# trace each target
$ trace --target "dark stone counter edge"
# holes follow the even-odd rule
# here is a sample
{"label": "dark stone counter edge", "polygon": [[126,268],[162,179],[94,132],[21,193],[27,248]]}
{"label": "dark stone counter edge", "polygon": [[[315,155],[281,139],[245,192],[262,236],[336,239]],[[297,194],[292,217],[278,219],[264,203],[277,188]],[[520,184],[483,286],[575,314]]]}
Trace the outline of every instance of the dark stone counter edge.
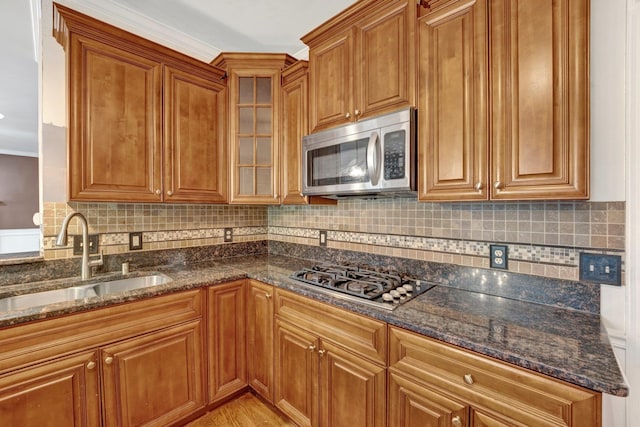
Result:
{"label": "dark stone counter edge", "polygon": [[[456,346],[561,380],[596,391],[623,397],[628,395],[629,389],[627,383],[604,382],[539,362],[535,362],[514,354],[503,352],[481,344],[448,334],[444,334],[434,329],[416,326],[401,319],[390,311],[374,308],[338,298],[303,287],[289,279],[286,274],[281,275],[262,271],[243,271],[242,267],[230,267],[229,260],[217,264],[213,273],[210,268],[188,272],[188,266],[176,269],[159,267],[150,270],[136,271],[135,275],[163,273],[173,278],[171,283],[104,296],[47,305],[47,306],[0,314],[0,329],[34,321],[49,319],[61,316],[167,294],[209,286],[247,278],[253,279],[358,313],[384,321],[391,325],[397,326]],[[77,280],[54,280],[54,284],[44,289],[52,289],[75,285]],[[122,277],[116,273],[103,277],[104,280]]]}

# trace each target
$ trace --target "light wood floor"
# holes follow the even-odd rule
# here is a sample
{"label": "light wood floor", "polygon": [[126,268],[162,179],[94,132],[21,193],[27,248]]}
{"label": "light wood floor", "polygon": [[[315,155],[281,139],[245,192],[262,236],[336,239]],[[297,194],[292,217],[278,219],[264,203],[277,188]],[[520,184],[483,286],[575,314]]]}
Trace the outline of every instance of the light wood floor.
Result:
{"label": "light wood floor", "polygon": [[277,427],[292,426],[296,426],[274,410],[251,393],[248,392],[243,395],[218,407],[184,427],[238,427],[271,426]]}

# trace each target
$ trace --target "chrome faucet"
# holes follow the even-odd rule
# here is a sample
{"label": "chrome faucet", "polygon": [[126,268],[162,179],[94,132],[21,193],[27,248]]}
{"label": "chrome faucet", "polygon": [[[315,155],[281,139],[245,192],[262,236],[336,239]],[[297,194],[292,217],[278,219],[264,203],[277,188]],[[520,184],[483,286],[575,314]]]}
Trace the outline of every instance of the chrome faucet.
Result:
{"label": "chrome faucet", "polygon": [[81,277],[82,281],[91,278],[91,267],[103,265],[103,256],[101,252],[100,257],[98,260],[89,261],[89,254],[88,224],[84,215],[79,212],[74,212],[67,215],[64,220],[60,231],[56,240],[56,246],[67,246],[67,231],[70,220],[74,217],[77,216],[81,223],[82,227],[82,256]]}

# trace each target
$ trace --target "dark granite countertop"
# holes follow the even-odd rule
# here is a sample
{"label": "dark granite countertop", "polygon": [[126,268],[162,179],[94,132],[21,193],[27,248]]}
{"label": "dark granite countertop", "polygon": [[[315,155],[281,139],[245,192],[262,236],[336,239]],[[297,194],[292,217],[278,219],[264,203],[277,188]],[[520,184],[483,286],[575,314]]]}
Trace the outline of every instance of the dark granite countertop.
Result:
{"label": "dark granite countertop", "polygon": [[[628,386],[619,368],[606,332],[598,316],[584,312],[515,300],[462,289],[458,286],[438,286],[392,311],[380,309],[335,297],[301,285],[288,277],[295,271],[313,265],[310,261],[282,256],[264,255],[234,257],[185,265],[176,265],[133,272],[127,276],[161,272],[171,277],[174,281],[162,285],[115,294],[56,304],[26,310],[0,313],[0,328],[28,322],[168,293],[196,288],[248,277],[322,301],[382,320],[394,325],[522,367],[597,391],[620,396],[628,395]],[[88,283],[73,279],[58,279],[50,281],[6,286],[0,288],[1,297]],[[120,278],[121,274],[111,274],[93,278],[96,282]]]}

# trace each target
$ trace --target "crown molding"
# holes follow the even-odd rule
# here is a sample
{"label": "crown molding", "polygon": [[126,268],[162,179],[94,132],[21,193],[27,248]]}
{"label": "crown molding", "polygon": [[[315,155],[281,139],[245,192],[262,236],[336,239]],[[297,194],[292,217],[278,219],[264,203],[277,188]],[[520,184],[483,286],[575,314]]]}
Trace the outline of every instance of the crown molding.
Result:
{"label": "crown molding", "polygon": [[127,31],[207,63],[220,54],[221,50],[214,46],[210,45],[127,7],[110,0],[55,0],[60,4]]}

